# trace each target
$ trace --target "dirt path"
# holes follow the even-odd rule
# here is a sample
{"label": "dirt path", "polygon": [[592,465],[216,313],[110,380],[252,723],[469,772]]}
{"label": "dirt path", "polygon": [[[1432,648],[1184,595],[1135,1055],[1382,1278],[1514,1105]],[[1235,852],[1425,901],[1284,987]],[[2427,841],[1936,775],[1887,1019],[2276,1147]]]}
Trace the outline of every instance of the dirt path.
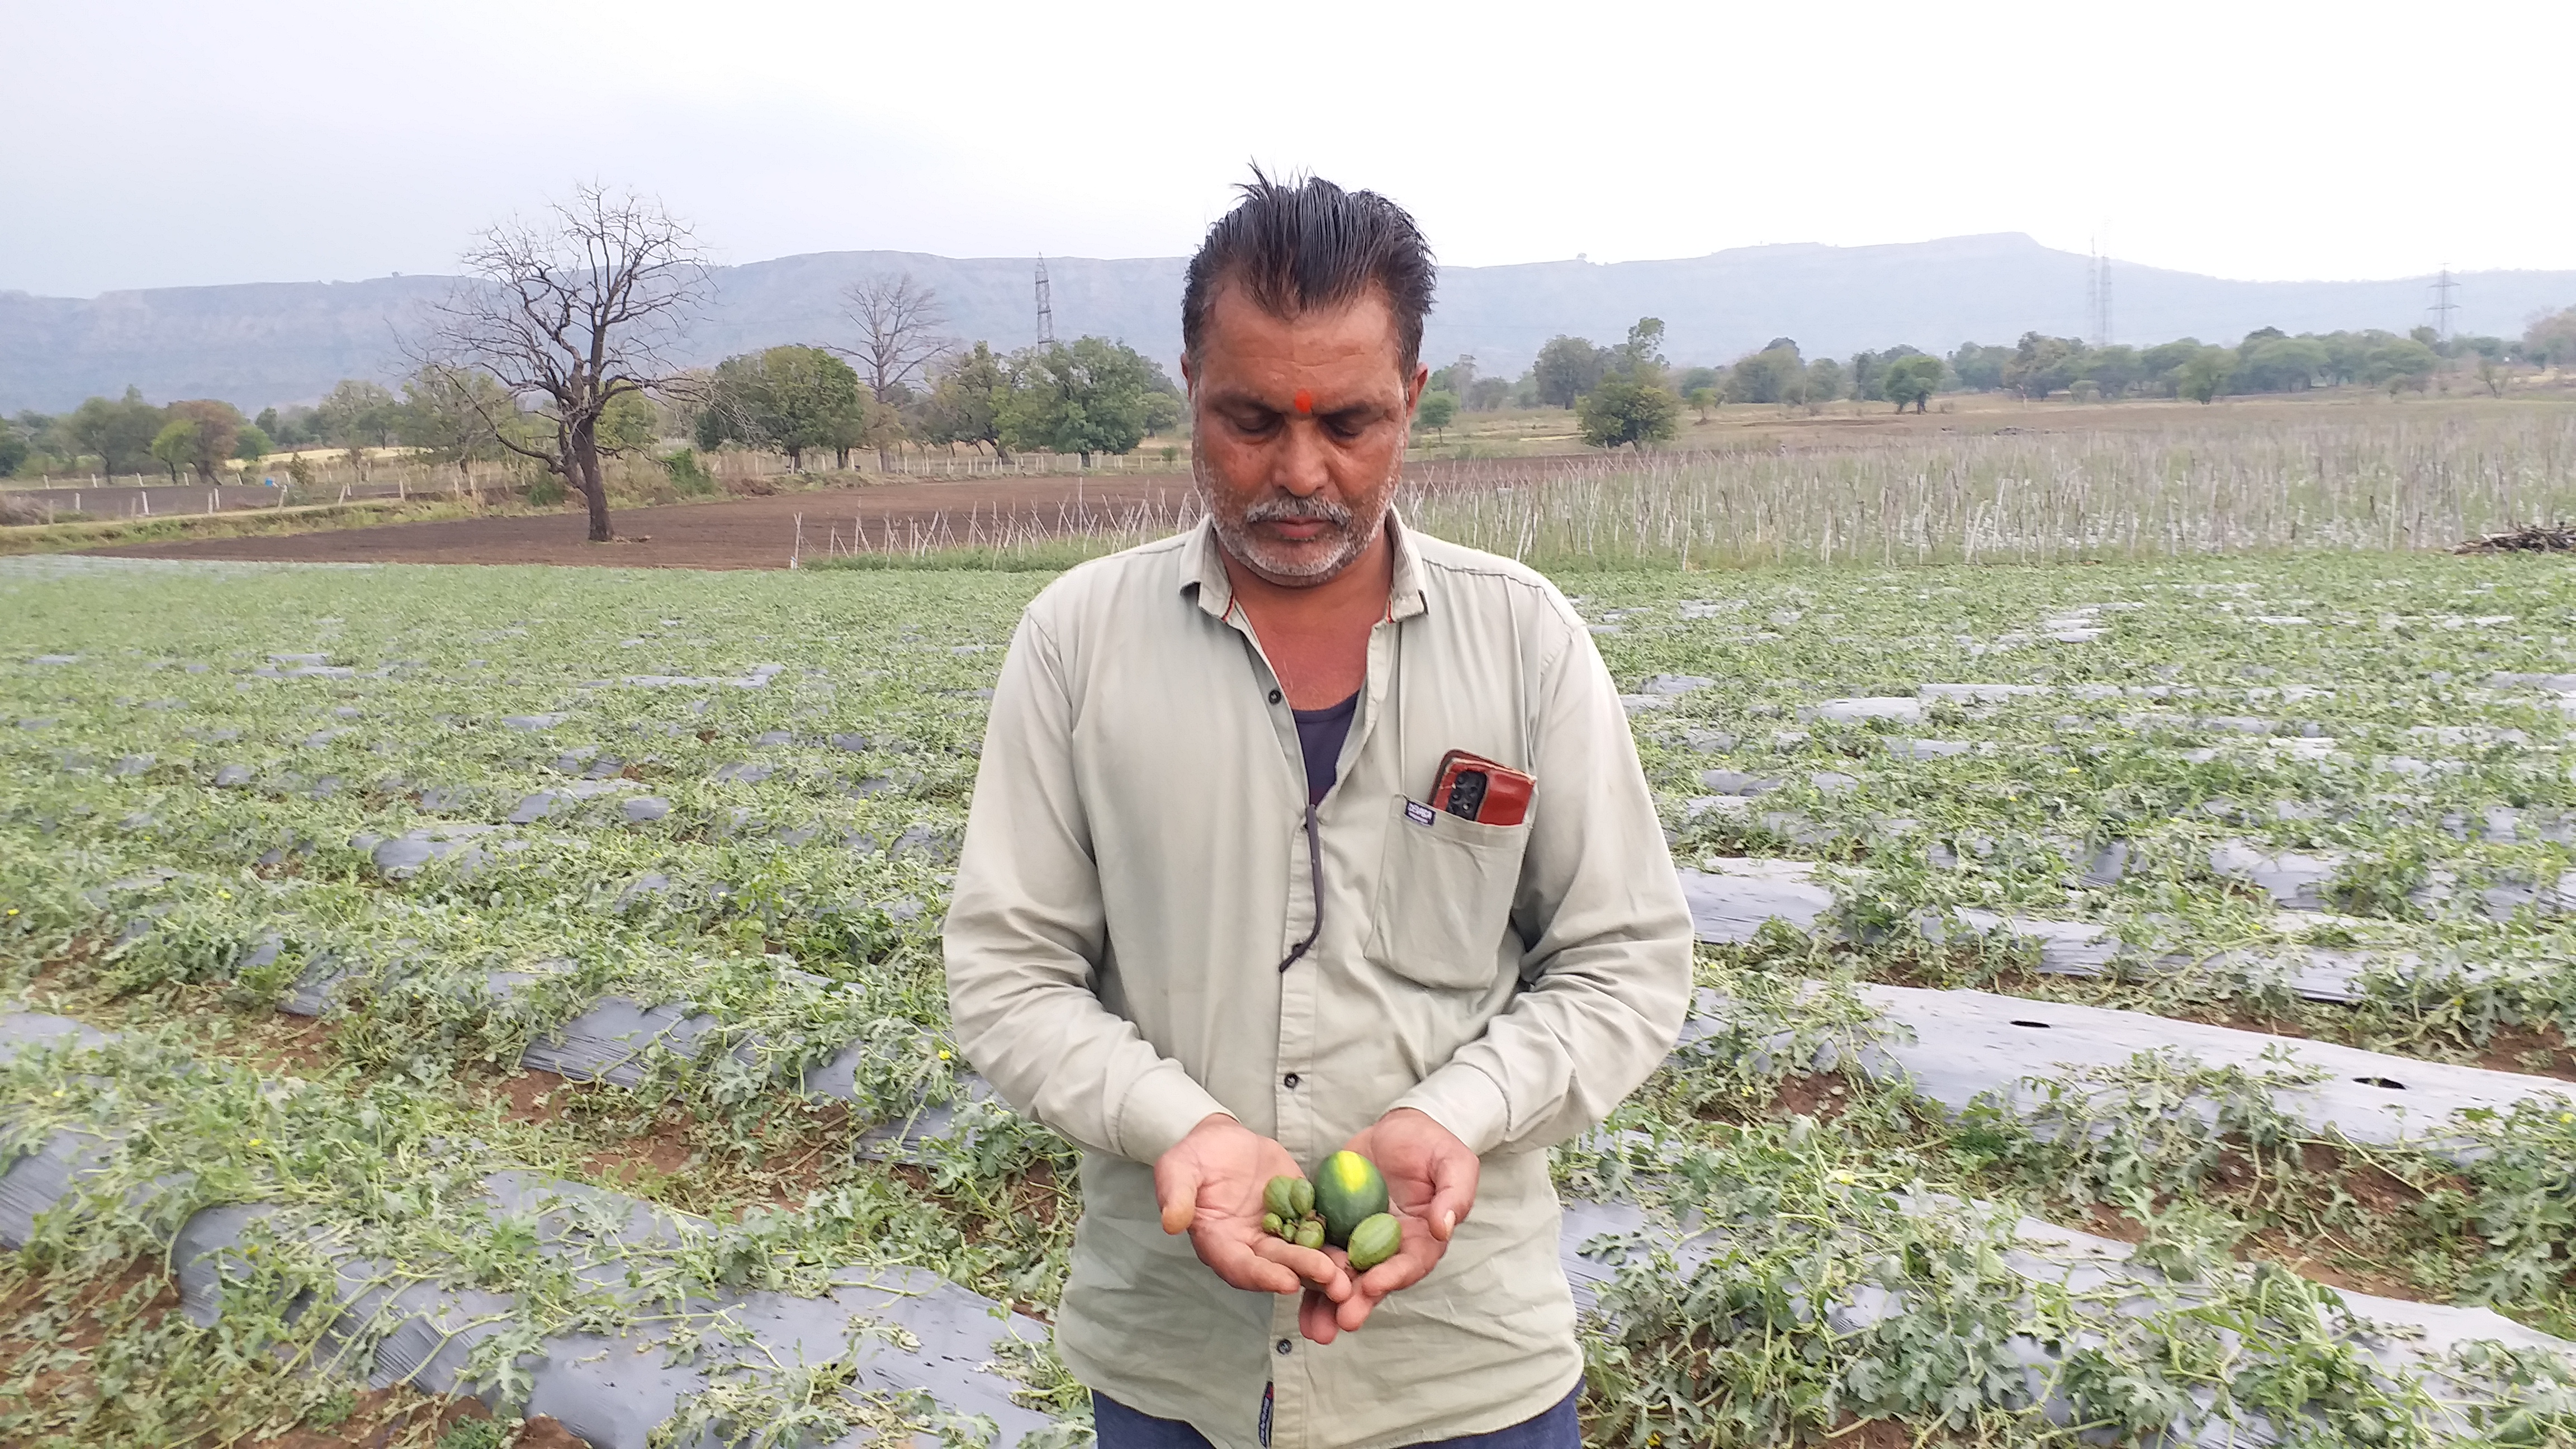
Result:
{"label": "dirt path", "polygon": [[797,544],[809,557],[847,549],[860,531],[876,549],[940,533],[962,546],[970,535],[988,539],[1006,525],[1021,534],[1055,532],[1122,519],[1142,508],[1176,520],[1189,499],[1190,483],[1178,476],[1114,480],[1045,479],[943,482],[804,492],[681,506],[623,510],[615,515],[618,543],[588,544],[583,513],[465,519],[273,536],[159,542],[83,550],[114,556],[271,561],[606,565],[721,569],[784,567]]}

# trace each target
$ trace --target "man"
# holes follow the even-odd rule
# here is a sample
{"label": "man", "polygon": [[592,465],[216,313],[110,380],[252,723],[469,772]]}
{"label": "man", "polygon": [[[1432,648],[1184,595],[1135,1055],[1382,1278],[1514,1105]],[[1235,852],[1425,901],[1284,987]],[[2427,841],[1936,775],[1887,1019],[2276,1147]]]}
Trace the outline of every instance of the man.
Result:
{"label": "man", "polygon": [[[945,941],[958,1044],[1008,1101],[1082,1146],[1084,1210],[1056,1326],[1061,1356],[1093,1392],[1102,1449],[1383,1449],[1475,1437],[1484,1448],[1574,1449],[1580,1364],[1545,1148],[1598,1123],[1669,1051],[1687,1006],[1691,926],[1615,692],[1580,620],[1547,581],[1516,564],[1408,532],[1389,506],[1426,370],[1417,358],[1433,263],[1409,216],[1382,198],[1319,181],[1282,186],[1258,175],[1190,264],[1182,313],[1194,467],[1209,517],[1193,531],[1073,570],[1028,607],[996,690]],[[1339,1250],[1304,1250],[1262,1231],[1262,1188],[1348,1145],[1380,1166],[1403,1230],[1397,1255],[1360,1274]],[[1453,749],[1535,778],[1519,823],[1429,808],[1436,772]]]}

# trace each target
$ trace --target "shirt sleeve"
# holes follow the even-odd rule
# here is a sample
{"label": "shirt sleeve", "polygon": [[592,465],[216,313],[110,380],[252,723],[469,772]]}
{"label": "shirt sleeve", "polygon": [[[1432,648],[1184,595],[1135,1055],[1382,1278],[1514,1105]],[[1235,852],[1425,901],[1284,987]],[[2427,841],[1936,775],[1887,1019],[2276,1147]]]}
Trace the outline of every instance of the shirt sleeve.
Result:
{"label": "shirt sleeve", "polygon": [[1149,1164],[1221,1105],[1177,1062],[1161,1055],[1133,1024],[1104,1008],[1093,985],[1105,944],[1105,909],[1072,755],[1074,709],[1059,648],[1033,611],[1020,622],[996,686],[943,943],[953,1028],[961,1051],[1013,1106],[1085,1148]]}
{"label": "shirt sleeve", "polygon": [[1429,1114],[1479,1154],[1545,1148],[1597,1125],[1666,1058],[1676,1040],[1690,1001],[1693,926],[1616,690],[1579,619],[1557,604],[1570,636],[1541,682],[1532,765],[1536,785],[1513,919],[1526,946],[1520,970],[1527,987],[1474,1038],[1397,1102]]}

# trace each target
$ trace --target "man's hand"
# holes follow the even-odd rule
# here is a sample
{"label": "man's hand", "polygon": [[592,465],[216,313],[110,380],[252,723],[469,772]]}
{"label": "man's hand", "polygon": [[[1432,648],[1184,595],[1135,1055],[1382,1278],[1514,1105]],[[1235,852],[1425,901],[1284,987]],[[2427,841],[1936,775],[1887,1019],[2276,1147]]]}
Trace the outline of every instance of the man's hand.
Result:
{"label": "man's hand", "polygon": [[1242,1289],[1290,1295],[1304,1289],[1312,1300],[1338,1304],[1355,1291],[1344,1260],[1315,1249],[1301,1248],[1267,1233],[1262,1226],[1264,1188],[1273,1176],[1303,1177],[1303,1171],[1278,1142],[1250,1131],[1230,1116],[1212,1113],[1156,1161],[1154,1173],[1163,1229],[1170,1234],[1189,1232],[1196,1255],[1227,1284]]}
{"label": "man's hand", "polygon": [[[1360,1275],[1350,1293],[1338,1296],[1309,1291],[1300,1307],[1301,1332],[1316,1343],[1329,1343],[1341,1332],[1359,1330],[1379,1300],[1426,1277],[1440,1260],[1457,1224],[1468,1216],[1479,1181],[1480,1161],[1466,1145],[1426,1114],[1412,1108],[1398,1108],[1352,1138],[1345,1147],[1374,1161],[1387,1183],[1392,1211],[1403,1229],[1398,1253]],[[1337,1265],[1347,1268],[1347,1253],[1337,1248],[1327,1250]]]}

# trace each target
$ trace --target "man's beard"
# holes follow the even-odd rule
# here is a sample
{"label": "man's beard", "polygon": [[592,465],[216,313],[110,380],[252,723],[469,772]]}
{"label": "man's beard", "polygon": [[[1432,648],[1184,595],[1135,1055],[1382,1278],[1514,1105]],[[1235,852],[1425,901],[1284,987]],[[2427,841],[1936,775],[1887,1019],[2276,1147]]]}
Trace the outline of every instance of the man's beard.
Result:
{"label": "man's beard", "polygon": [[[1302,498],[1284,494],[1253,503],[1238,516],[1231,514],[1220,489],[1208,482],[1205,463],[1193,459],[1218,539],[1231,556],[1271,582],[1294,587],[1321,584],[1337,576],[1367,550],[1382,529],[1386,513],[1386,492],[1372,500],[1376,505],[1364,524],[1353,510],[1319,495]],[[1257,525],[1271,522],[1324,520],[1340,532],[1339,545],[1328,554],[1286,553],[1255,530]]]}

